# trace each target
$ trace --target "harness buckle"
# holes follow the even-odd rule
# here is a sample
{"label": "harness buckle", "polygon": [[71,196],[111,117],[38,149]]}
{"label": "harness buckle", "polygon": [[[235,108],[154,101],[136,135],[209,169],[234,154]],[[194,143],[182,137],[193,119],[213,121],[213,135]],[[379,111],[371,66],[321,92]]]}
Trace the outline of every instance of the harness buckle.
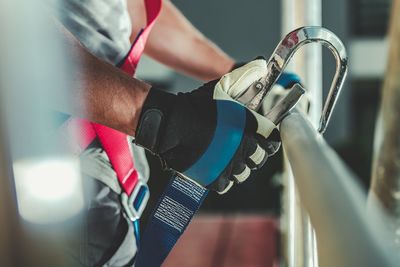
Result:
{"label": "harness buckle", "polygon": [[121,195],[121,202],[125,212],[131,221],[134,221],[140,218],[145,208],[149,198],[150,194],[149,188],[148,188],[147,184],[140,180],[139,180],[130,196],[129,197],[125,191]]}

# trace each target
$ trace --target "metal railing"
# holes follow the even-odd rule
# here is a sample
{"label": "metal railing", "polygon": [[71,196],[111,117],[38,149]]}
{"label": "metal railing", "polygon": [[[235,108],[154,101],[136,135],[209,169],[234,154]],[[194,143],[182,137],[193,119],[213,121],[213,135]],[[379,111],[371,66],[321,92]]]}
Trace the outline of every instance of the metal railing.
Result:
{"label": "metal railing", "polygon": [[[308,217],[300,202],[295,184],[293,174],[289,162],[285,159],[284,164],[285,168],[283,180],[285,188],[283,196],[283,204],[284,212],[283,216],[286,235],[284,245],[284,261],[288,267],[318,267],[316,243],[313,230]],[[301,76],[307,85],[308,95],[312,104],[309,114],[309,118],[316,127],[317,127],[321,113],[322,105],[322,50],[319,45],[310,45],[301,53],[296,57],[295,64],[290,65],[291,70]],[[306,25],[311,25],[320,26],[322,18],[321,4],[321,0],[284,0],[282,3],[282,35],[298,27]]]}
{"label": "metal railing", "polygon": [[387,267],[398,266],[398,254],[389,244],[389,238],[381,223],[385,218],[384,214],[366,212],[366,197],[361,188],[356,182],[355,178],[336,154],[326,143],[322,137],[302,114],[295,113],[286,117],[281,124],[281,134],[283,147],[293,172],[296,186],[302,204],[306,209],[316,233],[318,244],[319,262],[321,266],[326,267],[382,266]]}

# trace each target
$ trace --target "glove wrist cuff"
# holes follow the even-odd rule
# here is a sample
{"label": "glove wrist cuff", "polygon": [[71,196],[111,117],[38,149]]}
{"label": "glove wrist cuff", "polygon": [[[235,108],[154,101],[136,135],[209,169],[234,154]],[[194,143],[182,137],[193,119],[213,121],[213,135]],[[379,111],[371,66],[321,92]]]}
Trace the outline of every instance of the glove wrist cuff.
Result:
{"label": "glove wrist cuff", "polygon": [[170,110],[176,96],[172,94],[164,92],[158,89],[153,87],[150,91],[143,105],[135,137],[135,143],[143,147],[148,150],[154,154],[158,154],[159,136],[163,129],[164,125],[165,119]]}

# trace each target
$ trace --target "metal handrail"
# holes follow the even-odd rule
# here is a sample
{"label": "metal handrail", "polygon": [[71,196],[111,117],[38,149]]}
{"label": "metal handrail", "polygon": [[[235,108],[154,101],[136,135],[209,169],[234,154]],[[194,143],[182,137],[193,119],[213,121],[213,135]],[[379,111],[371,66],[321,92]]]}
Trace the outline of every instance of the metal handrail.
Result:
{"label": "metal handrail", "polygon": [[322,137],[299,112],[288,116],[283,120],[280,127],[283,146],[293,171],[294,177],[301,200],[309,215],[317,236],[320,265],[325,267],[384,266],[393,267],[398,265],[397,253],[388,246],[388,239],[385,231],[379,223],[385,219],[382,214],[375,214],[367,213],[365,207],[366,196],[349,170],[336,154],[327,144]]}

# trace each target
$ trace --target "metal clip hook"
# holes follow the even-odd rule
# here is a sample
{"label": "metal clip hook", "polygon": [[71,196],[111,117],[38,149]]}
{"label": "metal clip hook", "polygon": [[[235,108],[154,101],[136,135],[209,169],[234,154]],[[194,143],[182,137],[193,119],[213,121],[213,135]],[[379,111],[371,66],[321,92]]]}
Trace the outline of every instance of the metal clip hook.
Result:
{"label": "metal clip hook", "polygon": [[295,30],[286,35],[279,44],[268,61],[267,66],[268,71],[265,77],[256,82],[242,95],[237,98],[238,101],[244,104],[249,108],[254,110],[258,110],[261,104],[263,99],[273,86],[296,51],[302,46],[309,43],[320,43],[330,49],[334,56],[336,61],[336,71],[325,103],[322,112],[318,130],[321,134],[325,132],[333,109],[336,103],[339,94],[342,88],[347,73],[348,65],[348,61],[345,47],[339,38],[332,32],[324,28],[317,26],[307,26]]}

